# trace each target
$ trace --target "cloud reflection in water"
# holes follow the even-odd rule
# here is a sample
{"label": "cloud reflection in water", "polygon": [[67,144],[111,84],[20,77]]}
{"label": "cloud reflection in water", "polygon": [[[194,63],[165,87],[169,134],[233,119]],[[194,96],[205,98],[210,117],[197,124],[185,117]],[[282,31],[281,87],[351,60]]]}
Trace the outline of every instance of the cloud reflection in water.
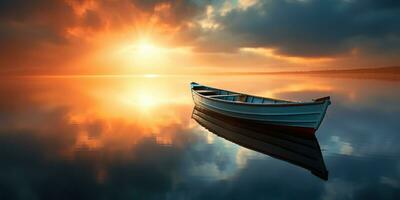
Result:
{"label": "cloud reflection in water", "polygon": [[[315,80],[305,77],[236,76],[223,78],[209,77],[160,77],[156,78],[136,77],[114,78],[5,78],[0,87],[0,199],[57,199],[62,197],[69,199],[107,198],[120,199],[140,197],[152,199],[169,198],[215,199],[228,198],[344,198],[348,197],[389,199],[399,196],[398,185],[400,164],[398,160],[400,149],[395,141],[399,141],[397,115],[399,111],[397,104],[400,98],[396,92],[400,82],[384,81],[322,78]],[[303,100],[331,93],[333,104],[317,134],[330,174],[328,182],[324,182],[306,172],[287,163],[247,149],[209,133],[190,119],[193,105],[187,84],[194,79],[202,83],[229,89],[234,89],[260,95],[271,94],[276,97]],[[136,105],[138,90],[154,100],[150,107]],[[307,86],[292,89],[295,84]],[[313,83],[319,83],[314,88]]]}

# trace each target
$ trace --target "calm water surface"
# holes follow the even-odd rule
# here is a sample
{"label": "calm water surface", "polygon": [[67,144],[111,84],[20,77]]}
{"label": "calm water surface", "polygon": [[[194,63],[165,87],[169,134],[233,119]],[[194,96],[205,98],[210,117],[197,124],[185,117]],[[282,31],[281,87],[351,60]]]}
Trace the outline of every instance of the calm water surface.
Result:
{"label": "calm water surface", "polygon": [[[400,81],[358,79],[322,78],[307,76],[265,76],[204,76],[84,77],[47,77],[3,78],[0,83],[0,199],[197,199],[400,199],[400,105]],[[332,104],[317,134],[318,140],[329,176],[326,182],[301,167],[246,148],[231,142],[210,132],[192,119],[193,104],[189,87],[191,81],[253,94],[295,100],[306,100],[327,95],[332,96]]]}

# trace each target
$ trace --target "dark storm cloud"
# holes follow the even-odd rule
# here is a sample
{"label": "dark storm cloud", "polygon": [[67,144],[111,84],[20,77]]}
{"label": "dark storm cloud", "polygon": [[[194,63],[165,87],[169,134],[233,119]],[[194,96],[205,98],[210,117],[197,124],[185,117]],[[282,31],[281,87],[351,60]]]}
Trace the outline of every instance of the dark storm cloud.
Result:
{"label": "dark storm cloud", "polygon": [[218,21],[224,26],[223,32],[216,34],[233,35],[238,41],[233,48],[244,47],[265,47],[276,48],[280,54],[310,57],[315,56],[329,56],[340,54],[347,53],[353,49],[371,41],[376,41],[373,43],[384,43],[388,41],[395,42],[394,48],[391,49],[400,53],[400,5],[399,1],[375,1],[369,0],[365,1],[357,0],[351,1],[337,0],[283,1],[276,0],[272,1],[265,1],[256,6],[251,7],[246,10],[234,9],[225,16],[219,17]]}

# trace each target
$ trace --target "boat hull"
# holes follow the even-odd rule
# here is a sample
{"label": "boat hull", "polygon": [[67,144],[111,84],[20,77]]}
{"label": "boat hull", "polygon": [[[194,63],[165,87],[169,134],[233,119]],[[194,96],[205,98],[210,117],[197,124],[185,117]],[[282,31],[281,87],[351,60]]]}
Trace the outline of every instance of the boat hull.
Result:
{"label": "boat hull", "polygon": [[320,125],[323,119],[330,102],[330,100],[318,102],[300,104],[288,104],[284,105],[280,104],[276,105],[262,104],[245,104],[236,102],[224,101],[207,97],[198,93],[192,89],[192,95],[195,105],[201,108],[213,111],[224,115],[241,119],[254,121],[260,123],[272,125],[277,127],[292,128],[305,133],[314,133]]}

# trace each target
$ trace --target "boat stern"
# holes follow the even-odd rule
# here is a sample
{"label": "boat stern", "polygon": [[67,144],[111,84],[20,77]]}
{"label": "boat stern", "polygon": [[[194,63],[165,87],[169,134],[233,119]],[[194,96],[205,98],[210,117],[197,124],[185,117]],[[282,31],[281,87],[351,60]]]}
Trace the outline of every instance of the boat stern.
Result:
{"label": "boat stern", "polygon": [[324,96],[326,97],[322,97],[317,99],[313,99],[314,102],[322,102],[327,101],[328,105],[332,104],[331,103],[330,98],[330,96]]}

